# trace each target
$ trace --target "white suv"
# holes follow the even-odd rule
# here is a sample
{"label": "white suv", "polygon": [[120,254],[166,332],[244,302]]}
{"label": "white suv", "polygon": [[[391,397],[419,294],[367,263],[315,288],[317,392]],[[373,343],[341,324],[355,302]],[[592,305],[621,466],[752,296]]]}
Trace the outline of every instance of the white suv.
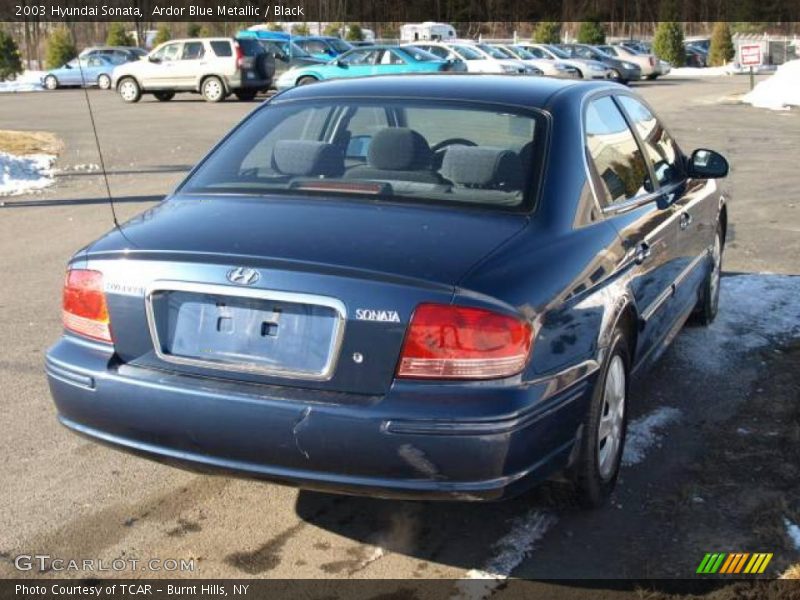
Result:
{"label": "white suv", "polygon": [[193,38],[170,41],[160,45],[142,60],[123,64],[115,68],[112,75],[112,84],[125,102],[137,102],[144,93],[152,93],[160,101],[172,100],[176,92],[199,92],[208,102],[219,102],[232,93],[242,100],[252,100],[259,91],[265,91],[271,86],[275,68],[274,59],[256,40],[222,38]]}

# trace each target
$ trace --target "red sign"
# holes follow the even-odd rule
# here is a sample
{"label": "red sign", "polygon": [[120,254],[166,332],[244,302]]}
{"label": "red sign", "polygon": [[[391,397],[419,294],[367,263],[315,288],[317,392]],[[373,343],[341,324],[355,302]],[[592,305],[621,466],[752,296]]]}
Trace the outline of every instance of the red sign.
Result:
{"label": "red sign", "polygon": [[762,64],[762,49],[761,44],[749,44],[747,45],[740,45],[739,50],[740,64],[743,66],[758,66]]}

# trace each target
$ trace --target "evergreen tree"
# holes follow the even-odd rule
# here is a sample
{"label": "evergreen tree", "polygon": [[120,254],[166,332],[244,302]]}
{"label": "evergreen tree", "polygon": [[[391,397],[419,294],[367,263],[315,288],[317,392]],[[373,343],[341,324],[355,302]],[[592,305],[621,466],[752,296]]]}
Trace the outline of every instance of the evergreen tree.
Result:
{"label": "evergreen tree", "polygon": [[20,55],[17,45],[13,38],[6,32],[0,30],[0,81],[14,77],[23,71]]}
{"label": "evergreen tree", "polygon": [[558,44],[561,40],[561,22],[539,22],[534,29],[532,36],[532,41],[536,43],[549,44]]}
{"label": "evergreen tree", "polygon": [[106,44],[110,46],[133,46],[134,44],[132,37],[127,32],[123,23],[119,22],[113,22],[110,27],[107,35]]}
{"label": "evergreen tree", "polygon": [[47,44],[45,62],[48,69],[58,68],[77,56],[77,50],[68,29],[64,27],[59,27],[50,34]]}
{"label": "evergreen tree", "polygon": [[577,40],[579,43],[595,45],[605,43],[605,30],[602,24],[596,20],[581,21],[577,36]]}
{"label": "evergreen tree", "polygon": [[653,42],[653,52],[660,58],[677,67],[685,65],[685,53],[683,32],[680,24],[673,21],[665,21],[659,23],[656,29]]}
{"label": "evergreen tree", "polygon": [[359,24],[355,23],[351,23],[348,27],[346,37],[347,41],[363,41],[364,35],[362,30]]}
{"label": "evergreen tree", "polygon": [[306,36],[310,35],[310,29],[306,23],[297,23],[292,28],[292,34],[300,36]]}
{"label": "evergreen tree", "polygon": [[[158,29],[155,37],[153,42],[154,46],[157,46],[168,41],[172,38],[171,31],[166,25],[161,25]],[[197,37],[195,36],[188,36],[191,37]]]}
{"label": "evergreen tree", "polygon": [[725,65],[733,59],[736,53],[734,47],[730,28],[727,22],[717,22],[714,26],[710,43],[709,60],[711,66],[721,66]]}
{"label": "evergreen tree", "polygon": [[338,37],[341,33],[343,27],[342,23],[338,22],[331,22],[326,25],[322,33],[326,36]]}

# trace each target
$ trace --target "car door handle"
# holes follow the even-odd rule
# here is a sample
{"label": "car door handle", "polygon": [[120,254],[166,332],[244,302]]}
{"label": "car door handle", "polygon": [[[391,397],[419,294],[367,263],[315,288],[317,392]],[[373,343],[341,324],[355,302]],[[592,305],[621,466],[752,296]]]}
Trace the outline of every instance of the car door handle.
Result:
{"label": "car door handle", "polygon": [[641,264],[650,257],[651,253],[651,249],[650,245],[646,242],[641,242],[637,247],[634,255],[634,259],[637,264]]}
{"label": "car door handle", "polygon": [[691,223],[693,219],[690,213],[686,212],[682,212],[680,216],[680,230],[686,230]]}

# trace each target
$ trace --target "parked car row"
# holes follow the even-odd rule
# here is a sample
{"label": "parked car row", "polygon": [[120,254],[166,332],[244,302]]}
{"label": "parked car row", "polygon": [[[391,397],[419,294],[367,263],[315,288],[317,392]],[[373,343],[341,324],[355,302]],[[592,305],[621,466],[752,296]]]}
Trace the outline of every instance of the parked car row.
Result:
{"label": "parked car row", "polygon": [[70,62],[45,74],[43,84],[48,90],[71,85],[115,89],[125,102],[136,102],[145,94],[151,93],[160,101],[168,101],[181,92],[200,93],[208,102],[218,102],[233,94],[241,100],[252,100],[260,92],[274,87],[280,90],[328,79],[409,73],[444,72],[467,72],[582,79],[609,79],[624,84],[644,78],[653,80],[669,71],[670,65],[654,56],[642,42],[628,41],[619,44],[595,46],[584,44],[486,43],[467,40],[445,41],[424,40],[400,45],[376,44],[353,45],[336,37],[318,36],[294,36],[281,32],[248,30],[239,32],[235,38],[192,38],[165,42],[147,54],[142,49],[101,46],[88,48]]}

